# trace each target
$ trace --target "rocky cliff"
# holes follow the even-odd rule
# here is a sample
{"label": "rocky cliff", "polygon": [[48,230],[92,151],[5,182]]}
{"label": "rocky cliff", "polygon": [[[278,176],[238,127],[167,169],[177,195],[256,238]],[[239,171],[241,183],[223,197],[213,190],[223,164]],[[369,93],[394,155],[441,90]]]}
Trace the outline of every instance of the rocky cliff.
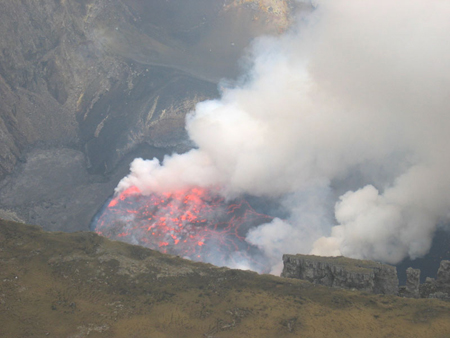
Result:
{"label": "rocky cliff", "polygon": [[[289,25],[295,1],[257,0],[195,0],[189,1],[143,0],[38,0],[11,1],[0,0],[0,167],[0,215],[29,223],[39,224],[50,230],[87,230],[92,218],[110,194],[120,178],[126,175],[129,162],[135,157],[161,158],[168,153],[185,151],[193,146],[187,141],[184,125],[184,117],[198,101],[218,96],[217,81],[223,77],[234,77],[239,70],[237,61],[253,38],[262,34],[277,34]],[[64,229],[58,221],[62,216],[65,222]]]}
{"label": "rocky cliff", "polygon": [[97,172],[111,171],[121,155],[141,142],[173,145],[182,139],[184,114],[199,100],[216,95],[214,83],[223,77],[237,75],[237,60],[252,38],[261,34],[278,32],[288,27],[291,9],[290,1],[266,1],[196,0],[192,1],[86,0],[69,1],[57,0],[32,0],[18,1],[0,0],[0,32],[2,37],[0,44],[0,178],[11,171],[25,147],[39,142],[86,147],[86,153],[92,167]]}
{"label": "rocky cliff", "polygon": [[308,281],[315,284],[338,288],[353,289],[380,294],[396,295],[398,291],[398,281],[396,268],[392,266],[371,261],[362,260],[358,260],[342,257],[323,257],[308,255],[283,255],[283,259],[284,267],[281,276],[289,278],[296,278]]}
{"label": "rocky cliff", "polygon": [[371,261],[353,259],[342,257],[323,257],[317,256],[296,254],[298,255],[283,255],[283,259],[284,267],[280,277],[293,278],[309,281],[314,284],[336,288],[351,289],[380,294],[398,295],[402,297],[413,298],[436,298],[444,300],[450,300],[450,261],[446,260],[441,261],[436,278],[427,277],[424,284],[420,284],[420,269],[407,268],[406,273],[406,285],[398,287],[397,269],[392,266]]}

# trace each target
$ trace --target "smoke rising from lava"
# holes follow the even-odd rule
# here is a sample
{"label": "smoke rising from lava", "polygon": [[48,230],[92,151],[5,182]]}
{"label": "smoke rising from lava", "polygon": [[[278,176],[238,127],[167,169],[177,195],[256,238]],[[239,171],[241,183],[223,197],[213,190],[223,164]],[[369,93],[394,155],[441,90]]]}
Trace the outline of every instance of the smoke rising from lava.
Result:
{"label": "smoke rising from lava", "polygon": [[224,90],[220,99],[200,103],[187,119],[186,127],[190,137],[198,148],[181,155],[167,156],[164,161],[136,159],[131,166],[131,173],[118,184],[117,192],[136,185],[144,194],[194,187],[220,187],[223,195],[232,198],[245,194],[278,198],[291,213],[288,220],[275,219],[270,223],[253,228],[247,234],[246,240],[262,250],[274,273],[278,272],[282,253],[308,253],[372,259],[395,263],[408,256],[412,258],[423,255],[429,250],[433,234],[438,224],[448,219],[450,203],[450,153],[446,148],[450,141],[450,2],[434,0],[368,1],[334,0],[321,2],[313,12],[299,17],[294,28],[280,37],[265,37],[257,40],[252,46],[250,71],[240,85]]}

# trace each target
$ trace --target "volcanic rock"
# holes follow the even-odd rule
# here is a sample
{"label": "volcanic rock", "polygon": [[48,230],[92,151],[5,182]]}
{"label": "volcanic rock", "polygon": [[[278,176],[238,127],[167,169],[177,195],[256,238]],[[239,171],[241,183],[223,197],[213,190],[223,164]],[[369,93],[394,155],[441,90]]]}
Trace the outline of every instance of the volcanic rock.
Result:
{"label": "volcanic rock", "polygon": [[430,299],[432,297],[450,300],[450,261],[448,260],[443,260],[440,264],[437,274],[436,283],[435,281],[437,293],[436,291],[434,294],[429,295]]}
{"label": "volcanic rock", "polygon": [[[148,1],[134,0],[94,0],[72,1],[50,0],[25,0],[21,1],[2,1],[0,15],[0,149],[0,180],[8,176],[7,181],[1,182],[0,214],[7,218],[41,225],[50,230],[88,230],[91,217],[99,210],[120,179],[127,174],[129,162],[135,157],[160,158],[174,152],[180,153],[192,148],[184,127],[185,116],[200,101],[218,96],[217,83],[221,77],[234,77],[239,71],[238,60],[254,37],[264,34],[278,34],[289,26],[294,0],[255,0],[242,2],[237,0]],[[53,174],[60,183],[67,169],[67,181],[62,184],[48,184],[39,191],[36,182],[46,183]],[[29,174],[31,166],[20,165],[27,161],[39,163],[31,176],[19,177]],[[29,181],[33,183],[23,191],[19,188]],[[74,160],[69,159],[65,154],[74,154]],[[74,182],[69,181],[77,169]],[[67,220],[67,224],[55,220]]]}
{"label": "volcanic rock", "polygon": [[[183,112],[178,108],[186,102],[197,101],[217,94],[215,87],[218,80],[226,76],[235,76],[238,72],[237,60],[254,37],[263,34],[276,34],[287,28],[290,22],[293,1],[256,0],[252,1],[209,0],[175,1],[154,0],[150,1],[130,0],[86,0],[80,1],[26,0],[22,1],[3,1],[0,13],[0,155],[0,178],[11,172],[24,149],[39,142],[60,146],[78,143],[89,148],[88,156],[91,161],[102,152],[98,148],[111,141],[111,134],[120,126],[124,135],[134,135],[130,129],[143,120],[155,124],[164,109],[174,111],[169,120],[181,120],[174,123],[176,129],[183,129],[184,114],[192,108],[192,102]],[[102,157],[102,171],[111,171],[111,163],[105,168]],[[170,127],[166,119],[163,128],[167,132]],[[99,144],[90,144],[97,138],[103,141]],[[133,146],[133,140],[129,140],[127,150]],[[248,7],[249,2],[256,7]],[[151,141],[152,135],[146,135]]]}
{"label": "volcanic rock", "polygon": [[441,261],[440,266],[437,273],[436,284],[437,282],[438,287],[449,287],[450,285],[450,261],[448,260],[445,260]]}
{"label": "volcanic rock", "polygon": [[450,261],[446,260],[442,260],[440,264],[437,274],[437,278],[426,278],[425,283],[421,284],[419,288],[420,290],[420,298],[436,298],[446,300],[450,300]]}
{"label": "volcanic rock", "polygon": [[406,271],[407,276],[406,285],[406,296],[408,297],[415,298],[419,298],[420,296],[419,288],[420,284],[420,270],[418,269],[408,268]]}
{"label": "volcanic rock", "polygon": [[433,294],[437,292],[435,279],[430,277],[427,277],[424,283],[420,284],[419,289],[421,298],[427,298],[432,294]]}
{"label": "volcanic rock", "polygon": [[349,289],[353,289],[380,294],[396,295],[398,291],[398,281],[396,268],[392,266],[371,261],[353,259],[342,257],[323,257],[308,255],[299,255],[283,255],[283,259],[284,267],[281,276],[289,278],[295,278],[309,281],[314,284],[324,285],[329,287]]}

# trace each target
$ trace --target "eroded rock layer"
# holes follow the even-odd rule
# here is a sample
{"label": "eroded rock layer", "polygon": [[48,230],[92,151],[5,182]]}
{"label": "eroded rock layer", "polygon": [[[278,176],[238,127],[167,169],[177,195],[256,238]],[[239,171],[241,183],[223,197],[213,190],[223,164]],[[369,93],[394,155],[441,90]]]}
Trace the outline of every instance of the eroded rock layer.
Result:
{"label": "eroded rock layer", "polygon": [[283,255],[283,259],[284,267],[281,276],[289,278],[296,278],[308,281],[312,283],[332,287],[348,289],[353,289],[380,294],[386,294],[395,295],[398,291],[398,281],[396,267],[371,261],[363,260],[358,260],[342,257],[323,257],[308,255],[299,255]]}
{"label": "eroded rock layer", "polygon": [[[199,100],[216,95],[215,84],[220,78],[238,75],[237,61],[252,39],[261,34],[277,34],[289,25],[293,1],[262,0],[258,1],[200,0],[187,1],[141,0],[108,1],[96,0],[71,1],[37,0],[13,1],[1,0],[0,23],[0,166],[0,178],[11,172],[25,147],[39,143],[87,147],[87,155],[95,170],[106,172],[111,170],[118,157],[144,139],[152,143],[155,134],[156,142],[164,143],[166,136],[160,134],[175,131],[168,143],[179,142],[185,114]],[[97,160],[99,149],[106,143],[112,149],[107,149],[103,158]],[[142,120],[147,128],[152,126],[153,131],[133,130]],[[112,133],[117,133],[117,125],[121,125],[120,138],[111,143]],[[162,118],[160,131],[154,131],[159,118]],[[112,153],[113,159],[104,159]]]}
{"label": "eroded rock layer", "polygon": [[52,0],[32,0],[16,1],[0,0],[0,169],[0,217],[42,225],[45,229],[66,231],[87,230],[91,219],[123,176],[127,174],[129,164],[134,157],[161,158],[166,154],[185,151],[193,146],[188,140],[184,126],[185,116],[200,101],[218,96],[217,83],[222,77],[235,77],[239,72],[239,59],[254,37],[264,34],[278,34],[288,27],[296,2],[292,0],[194,0],[190,1],[142,0],[78,0],[74,1]]}

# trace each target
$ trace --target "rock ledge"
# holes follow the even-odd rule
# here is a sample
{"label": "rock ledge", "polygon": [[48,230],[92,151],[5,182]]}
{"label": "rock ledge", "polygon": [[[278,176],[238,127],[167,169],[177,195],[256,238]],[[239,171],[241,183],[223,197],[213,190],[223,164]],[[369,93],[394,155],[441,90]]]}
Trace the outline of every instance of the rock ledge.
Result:
{"label": "rock ledge", "polygon": [[390,265],[364,260],[360,260],[341,257],[323,257],[308,255],[290,255],[284,254],[283,259],[284,266],[281,277],[294,278],[306,280],[312,283],[336,288],[353,289],[380,294],[396,295],[398,291],[398,280],[396,268]]}

